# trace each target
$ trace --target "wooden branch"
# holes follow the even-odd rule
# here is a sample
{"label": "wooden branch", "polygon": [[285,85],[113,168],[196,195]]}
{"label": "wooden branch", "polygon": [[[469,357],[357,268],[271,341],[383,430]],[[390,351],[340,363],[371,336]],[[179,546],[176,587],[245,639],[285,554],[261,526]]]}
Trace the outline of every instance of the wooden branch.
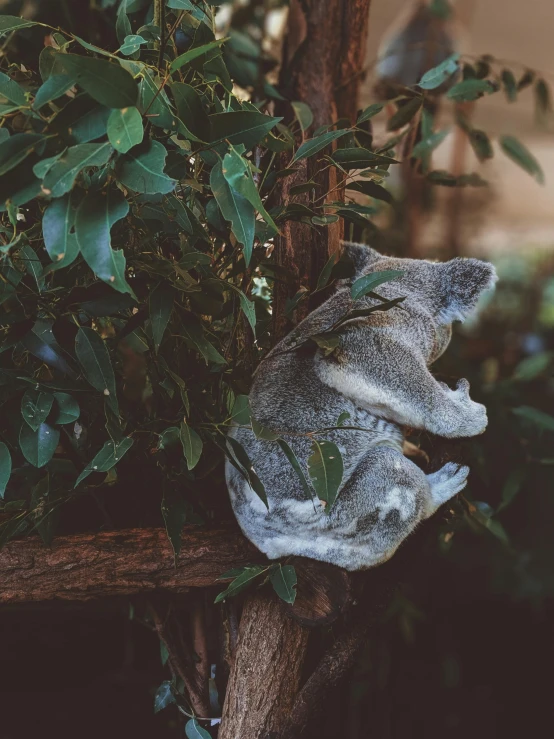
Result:
{"label": "wooden branch", "polygon": [[308,641],[308,630],[288,616],[283,603],[272,593],[262,591],[249,597],[245,604],[240,624],[237,650],[229,681],[218,739],[258,738],[277,735],[294,703],[297,694]]}
{"label": "wooden branch", "polygon": [[84,601],[96,598],[147,593],[162,589],[178,593],[189,589],[214,585],[218,576],[230,568],[264,561],[264,557],[252,546],[236,528],[205,529],[194,527],[184,527],[181,551],[175,564],[171,546],[164,529],[135,529],[69,536],[56,538],[49,550],[38,538],[30,537],[7,544],[0,552],[0,604],[45,601],[54,599]]}

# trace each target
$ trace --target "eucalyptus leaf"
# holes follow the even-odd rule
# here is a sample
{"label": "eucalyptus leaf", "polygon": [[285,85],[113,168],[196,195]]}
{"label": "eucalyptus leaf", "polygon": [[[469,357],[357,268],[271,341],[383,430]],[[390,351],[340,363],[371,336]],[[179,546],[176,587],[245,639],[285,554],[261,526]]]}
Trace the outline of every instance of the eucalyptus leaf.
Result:
{"label": "eucalyptus leaf", "polygon": [[175,703],[175,699],[170,681],[163,681],[157,690],[154,699],[154,713],[157,713],[172,703]]}
{"label": "eucalyptus leaf", "polygon": [[310,108],[306,103],[299,101],[292,101],[291,106],[300,125],[302,131],[304,132],[309,129],[313,122],[313,114]]}
{"label": "eucalyptus leaf", "polygon": [[380,285],[393,280],[396,280],[402,277],[404,273],[399,270],[388,270],[384,271],[375,272],[364,275],[356,280],[351,287],[351,295],[353,300],[356,300],[366,295],[374,290]]}
{"label": "eucalyptus leaf", "polygon": [[98,102],[110,108],[122,108],[135,106],[138,95],[138,86],[130,73],[117,63],[111,62],[106,60],[72,54],[59,54],[58,58],[63,67],[90,96]]}
{"label": "eucalyptus leaf", "polygon": [[270,215],[266,210],[261,200],[260,195],[253,180],[251,172],[248,164],[234,147],[230,146],[229,152],[225,156],[222,167],[222,172],[230,187],[239,193],[250,202],[262,216],[266,222],[275,233],[280,232]]}
{"label": "eucalyptus leaf", "polygon": [[299,147],[291,161],[292,164],[308,157],[315,155],[334,141],[352,132],[350,129],[342,129],[340,130],[327,132],[306,141]]}
{"label": "eucalyptus leaf", "polygon": [[169,177],[163,172],[167,155],[167,150],[159,141],[149,140],[129,153],[121,156],[118,161],[117,166],[118,179],[127,187],[139,193],[146,193],[165,194],[171,192],[177,184],[176,180]]}
{"label": "eucalyptus leaf", "polygon": [[236,595],[247,587],[262,574],[266,572],[267,568],[259,565],[250,566],[244,567],[241,573],[233,579],[233,580],[223,592],[219,593],[214,602],[219,603],[227,599]]}
{"label": "eucalyptus leaf", "polygon": [[26,460],[35,467],[40,468],[46,465],[53,456],[58,445],[60,433],[59,430],[43,422],[35,431],[25,423],[21,425],[19,440],[20,448]]}
{"label": "eucalyptus leaf", "polygon": [[75,78],[67,74],[56,74],[49,77],[37,91],[33,103],[33,108],[37,110],[46,104],[64,95],[75,83]]}
{"label": "eucalyptus leaf", "polygon": [[103,394],[108,404],[114,412],[118,414],[118,408],[116,392],[115,377],[109,354],[104,342],[97,332],[87,327],[80,327],[75,340],[75,349],[76,355],[83,369],[85,377],[92,387]]}
{"label": "eucalyptus leaf", "polygon": [[133,439],[125,436],[121,441],[117,442],[112,440],[105,442],[102,448],[80,474],[77,479],[74,487],[76,487],[93,472],[107,472],[117,465],[121,459],[133,445]]}
{"label": "eucalyptus leaf", "polygon": [[318,441],[314,439],[311,448],[312,453],[308,459],[308,470],[312,484],[318,497],[325,505],[325,512],[329,513],[332,506],[336,499],[342,481],[344,468],[341,454],[337,446],[332,442],[325,440]]}
{"label": "eucalyptus leaf", "polygon": [[486,94],[490,94],[494,92],[495,88],[489,80],[481,79],[466,79],[453,86],[447,93],[447,97],[458,102],[473,101]]}
{"label": "eucalyptus leaf", "polygon": [[128,152],[132,147],[142,143],[144,132],[142,121],[142,116],[136,107],[129,107],[127,108],[115,109],[111,111],[107,124],[107,132],[108,138],[112,146],[119,152],[124,153]]}
{"label": "eucalyptus leaf", "polygon": [[75,212],[72,206],[70,193],[60,198],[54,199],[45,210],[42,221],[42,229],[45,248],[54,263],[63,261],[65,266],[71,264],[78,255],[79,248],[73,228],[75,217]]}
{"label": "eucalyptus leaf", "polygon": [[525,171],[533,177],[539,184],[544,185],[545,181],[544,173],[540,164],[529,150],[519,140],[512,136],[502,136],[500,139],[500,144],[502,151]]}
{"label": "eucalyptus leaf", "polygon": [[419,87],[426,90],[432,90],[438,88],[457,72],[459,63],[460,54],[455,52],[437,66],[427,71],[422,77],[418,83]]}
{"label": "eucalyptus leaf", "polygon": [[249,265],[252,254],[255,231],[255,209],[249,200],[231,187],[222,172],[222,164],[219,160],[212,168],[210,175],[210,185],[214,196],[224,218],[231,223],[232,232],[239,243],[243,245],[245,264]]}
{"label": "eucalyptus leaf", "polygon": [[0,176],[4,175],[15,167],[34,151],[43,140],[43,136],[39,134],[25,133],[17,133],[3,140],[0,144]]}
{"label": "eucalyptus leaf", "polygon": [[187,64],[198,58],[207,54],[215,49],[218,48],[229,39],[225,38],[221,38],[210,42],[201,46],[195,47],[174,59],[170,66],[170,71],[173,72],[177,71]]}
{"label": "eucalyptus leaf", "polygon": [[5,491],[11,475],[12,465],[11,455],[8,448],[4,442],[0,442],[0,499],[3,499]]}
{"label": "eucalyptus leaf", "polygon": [[242,110],[213,114],[209,116],[210,132],[210,140],[214,143],[224,140],[235,146],[244,145],[247,151],[262,140],[282,119],[268,116],[257,111]]}
{"label": "eucalyptus leaf", "polygon": [[0,97],[5,99],[17,107],[24,107],[29,105],[24,91],[18,83],[2,72],[0,72]]}
{"label": "eucalyptus leaf", "polygon": [[101,192],[88,192],[81,202],[75,217],[75,234],[80,252],[89,266],[98,277],[119,292],[124,293],[133,293],[125,278],[125,270],[126,262],[123,250],[113,250],[111,246],[111,230],[114,224],[126,216],[129,210],[129,205],[123,194],[118,190],[110,190],[105,194]]}
{"label": "eucalyptus leaf", "polygon": [[157,352],[170,319],[176,294],[175,289],[170,285],[160,283],[153,291],[150,296],[149,301],[150,318],[152,327],[152,333],[155,352]]}
{"label": "eucalyptus leaf", "polygon": [[292,449],[284,439],[278,438],[277,442],[297,475],[304,493],[307,499],[312,500],[314,496],[304,473],[301,467],[300,463]]}
{"label": "eucalyptus leaf", "polygon": [[297,578],[294,566],[290,565],[278,565],[272,573],[270,577],[270,581],[276,594],[285,602],[292,605],[295,601],[297,593],[296,592]]}
{"label": "eucalyptus leaf", "polygon": [[[211,739],[211,735],[204,729],[200,725],[197,720],[193,718],[189,720],[185,726],[185,732],[188,739]],[[220,3],[214,2],[211,4],[218,4]],[[208,3],[211,0],[207,0]]]}
{"label": "eucalyptus leaf", "polygon": [[54,397],[52,394],[33,390],[27,390],[24,395],[21,402],[21,412],[22,416],[25,421],[33,431],[37,431],[40,425],[45,422],[52,408],[54,401]]}
{"label": "eucalyptus leaf", "polygon": [[52,423],[62,425],[73,423],[80,417],[80,410],[78,402],[70,394],[62,392],[53,392],[55,402],[54,407],[54,414],[52,419]]}
{"label": "eucalyptus leaf", "polygon": [[37,25],[37,22],[10,15],[0,15],[0,35],[2,35],[24,28]]}
{"label": "eucalyptus leaf", "polygon": [[79,173],[85,168],[101,166],[107,163],[113,150],[108,142],[92,143],[80,144],[68,148],[61,157],[56,160],[44,178],[42,187],[44,192],[55,198],[59,198],[70,191]]}
{"label": "eucalyptus leaf", "polygon": [[183,449],[183,451],[187,464],[187,469],[191,470],[197,465],[202,453],[203,445],[201,438],[198,435],[187,423],[183,422],[180,427],[180,437]]}

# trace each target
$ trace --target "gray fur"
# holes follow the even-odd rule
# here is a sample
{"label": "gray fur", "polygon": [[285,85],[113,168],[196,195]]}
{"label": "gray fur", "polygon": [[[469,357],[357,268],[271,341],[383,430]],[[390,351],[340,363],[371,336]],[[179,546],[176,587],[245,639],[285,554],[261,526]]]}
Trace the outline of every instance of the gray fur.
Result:
{"label": "gray fur", "polygon": [[[328,515],[317,501],[307,500],[295,472],[276,442],[258,440],[248,428],[234,428],[231,433],[244,446],[267,492],[270,512],[233,466],[227,465],[227,481],[235,514],[245,535],[271,559],[294,554],[332,563],[349,570],[365,569],[387,561],[413,529],[465,486],[469,469],[450,463],[429,476],[402,455],[403,427],[422,429],[443,437],[468,437],[483,433],[488,422],[485,407],[470,400],[468,382],[460,379],[455,390],[435,380],[427,367],[444,352],[450,340],[452,320],[463,320],[473,309],[481,293],[495,284],[496,276],[493,265],[474,259],[454,259],[446,263],[384,257],[365,245],[345,244],[359,275],[390,269],[403,270],[403,278],[379,286],[378,293],[388,299],[406,296],[402,306],[343,323],[338,348],[328,357],[310,343],[294,348],[309,336],[327,330],[353,307],[349,283],[343,284],[270,352],[256,374],[250,396],[251,413],[262,426],[282,434],[305,471],[312,441],[302,434],[335,425],[340,413],[349,412],[348,425],[360,427],[365,431],[335,429],[321,436],[338,445],[344,460],[344,476],[337,500]],[[356,301],[356,308],[375,306],[375,300],[366,297]]]}

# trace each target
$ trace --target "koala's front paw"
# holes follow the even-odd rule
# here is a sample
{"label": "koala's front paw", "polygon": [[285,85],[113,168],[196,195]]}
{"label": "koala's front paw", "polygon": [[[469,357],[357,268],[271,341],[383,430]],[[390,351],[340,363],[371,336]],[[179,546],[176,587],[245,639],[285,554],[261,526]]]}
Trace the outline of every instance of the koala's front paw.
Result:
{"label": "koala's front paw", "polygon": [[459,408],[458,427],[456,436],[465,437],[469,437],[479,435],[485,431],[488,422],[486,409],[484,405],[472,401],[469,395],[470,384],[465,378],[458,381],[456,390],[453,392],[456,396],[456,404]]}

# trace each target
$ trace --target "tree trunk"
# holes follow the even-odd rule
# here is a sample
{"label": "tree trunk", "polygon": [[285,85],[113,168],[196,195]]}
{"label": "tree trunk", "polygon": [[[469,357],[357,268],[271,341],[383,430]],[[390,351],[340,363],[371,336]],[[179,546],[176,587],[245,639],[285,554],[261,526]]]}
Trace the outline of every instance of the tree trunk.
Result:
{"label": "tree trunk", "polygon": [[218,739],[264,739],[278,735],[297,697],[308,637],[308,630],[287,616],[284,605],[270,592],[252,595],[246,602],[240,624],[237,654],[231,672]]}
{"label": "tree trunk", "polygon": [[[281,71],[282,92],[289,100],[307,103],[313,114],[313,129],[335,123],[342,116],[353,122],[356,114],[359,83],[362,77],[366,46],[370,0],[291,0]],[[219,739],[263,739],[280,736],[296,699],[307,646],[307,629],[291,620],[283,604],[265,593],[252,596],[247,602],[241,618],[237,650],[228,685]],[[275,285],[273,306],[274,322],[274,342],[282,338],[289,328],[285,312],[286,302],[303,286],[313,291],[320,272],[331,254],[338,254],[343,233],[341,221],[328,227],[313,227],[299,222],[287,221],[275,243],[275,262],[293,276],[292,282],[279,282]],[[324,169],[317,161],[303,160],[294,166],[297,172],[281,180],[275,203],[286,206],[291,200],[290,187],[310,181],[316,182],[316,203],[343,199],[344,193],[338,185],[335,167]],[[304,301],[296,312],[299,320],[315,306],[314,301]],[[310,206],[308,194],[295,196],[295,201]],[[282,168],[288,167],[287,155],[282,157]],[[290,120],[290,107],[281,112]],[[309,622],[314,614],[302,612]],[[288,731],[295,732],[289,721]]]}
{"label": "tree trunk", "polygon": [[[289,100],[305,102],[313,113],[313,129],[334,123],[341,118],[347,118],[352,124],[356,118],[359,84],[363,76],[363,65],[366,53],[370,0],[291,0],[287,33],[284,46],[281,76],[283,92]],[[275,261],[295,277],[291,283],[277,285],[274,296],[275,340],[282,338],[288,327],[285,312],[286,301],[303,286],[313,290],[319,274],[331,254],[338,254],[343,233],[343,225],[341,220],[326,227],[315,227],[295,221],[287,221],[283,227],[281,236],[276,239]],[[294,166],[297,172],[281,180],[278,196],[281,204],[286,204],[291,200],[290,187],[310,181],[317,183],[315,199],[321,202],[344,200],[344,192],[338,185],[336,168],[323,169],[318,160],[321,155],[315,160],[303,160]],[[316,305],[305,300],[297,311],[299,320]],[[308,193],[295,197],[294,201],[309,206],[310,201]],[[290,119],[290,109],[284,109],[283,114]],[[288,165],[286,156],[282,158],[282,168]]]}
{"label": "tree trunk", "polygon": [[136,529],[61,537],[54,539],[51,548],[47,548],[39,538],[30,537],[7,544],[0,552],[0,604],[45,601],[54,599],[84,601],[96,598],[147,593],[162,589],[176,593],[185,592],[191,587],[206,587],[215,585],[219,576],[229,569],[265,560],[263,556],[252,546],[237,529],[219,529],[209,530],[186,526],[183,531],[181,552],[176,560],[164,529]]}

